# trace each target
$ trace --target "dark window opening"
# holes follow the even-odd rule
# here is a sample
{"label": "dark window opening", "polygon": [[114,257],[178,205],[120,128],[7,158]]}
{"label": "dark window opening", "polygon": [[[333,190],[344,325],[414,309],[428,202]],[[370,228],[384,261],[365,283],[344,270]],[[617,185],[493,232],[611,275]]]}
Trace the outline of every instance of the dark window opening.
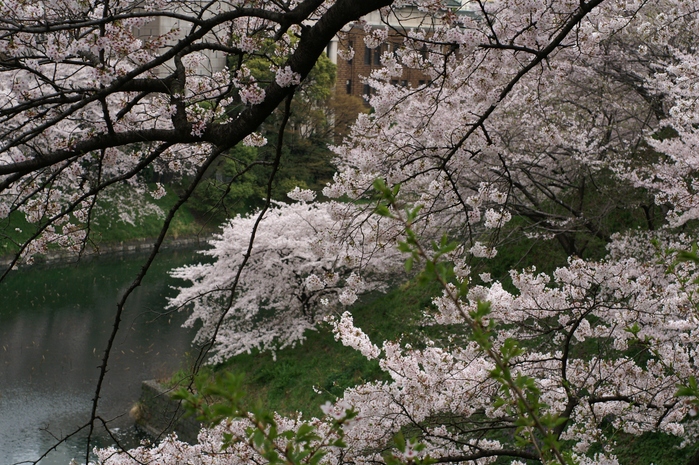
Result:
{"label": "dark window opening", "polygon": [[352,94],[352,81],[353,80],[349,79],[347,80],[346,81],[346,93],[348,94]]}
{"label": "dark window opening", "polygon": [[420,54],[423,59],[427,59],[428,53],[427,46],[423,44],[423,45],[420,51]]}
{"label": "dark window opening", "polygon": [[381,47],[379,46],[378,48],[374,50],[374,64],[377,65],[381,65]]}
{"label": "dark window opening", "polygon": [[366,47],[365,46],[364,64],[367,65],[371,65],[371,57],[372,51],[370,48]]}

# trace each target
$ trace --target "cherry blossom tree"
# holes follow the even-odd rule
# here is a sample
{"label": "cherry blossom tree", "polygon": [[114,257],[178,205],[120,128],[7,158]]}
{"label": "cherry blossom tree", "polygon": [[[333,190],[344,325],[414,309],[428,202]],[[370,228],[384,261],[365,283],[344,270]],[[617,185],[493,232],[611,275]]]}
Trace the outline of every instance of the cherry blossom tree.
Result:
{"label": "cherry blossom tree", "polygon": [[[481,63],[499,63],[473,70],[473,64],[456,59],[440,67],[415,54],[411,56],[440,83],[419,91],[394,88],[389,82],[395,61],[373,76],[375,116],[359,119],[354,137],[338,149],[342,166],[327,195],[365,196],[372,178],[385,178],[389,184],[401,184],[403,199],[423,208],[409,222],[431,221],[468,241],[457,250],[483,256],[495,254],[496,235],[485,249],[477,242],[492,223],[504,217],[501,210],[482,217],[483,210],[505,193],[504,205],[513,215],[530,219],[539,237],[554,237],[570,255],[582,255],[570,233],[581,228],[607,242],[608,257],[589,263],[573,256],[551,276],[531,270],[510,272],[514,293],[486,276],[463,292],[457,286],[480,280],[461,271],[454,283],[443,281],[444,295],[434,299],[436,323],[469,325],[474,332],[473,341],[431,341],[423,351],[384,342],[382,365],[394,381],[360,386],[347,392],[343,401],[359,408],[358,448],[364,460],[378,460],[381,454],[369,455],[369,437],[384,437],[384,445],[402,428],[414,428],[438,461],[476,461],[504,455],[516,460],[561,460],[554,451],[544,452],[548,438],[570,441],[574,463],[616,463],[609,430],[637,434],[647,431],[660,431],[691,438],[696,407],[676,394],[694,392],[694,388],[680,388],[693,380],[695,342],[690,334],[696,327],[694,263],[678,262],[677,251],[693,247],[694,157],[696,83],[692,39],[697,29],[697,6],[661,5],[634,5],[604,4],[582,21],[567,46],[548,59],[546,72],[524,74],[510,90],[506,85],[526,60],[505,61],[493,49],[532,54],[532,64],[543,39],[498,40],[502,18],[515,25],[517,19],[494,7],[490,46],[471,55]],[[609,236],[597,223],[598,205],[586,205],[585,190],[599,190],[602,207],[621,200],[627,209],[642,207],[651,233],[627,232]],[[517,443],[477,432],[500,427],[522,437],[536,452],[511,447]],[[356,337],[352,345],[370,354],[370,341]],[[525,388],[510,381],[532,376],[528,401]],[[538,418],[527,411],[527,403],[541,407]],[[502,376],[502,361],[517,375]],[[592,444],[603,450],[584,458]],[[613,182],[614,195],[598,181]],[[512,350],[514,340],[528,349]],[[677,234],[678,225],[688,228],[687,234]],[[542,419],[558,419],[547,428]],[[437,50],[427,58],[439,62]],[[478,302],[489,302],[485,311]],[[486,4],[482,18],[489,18]]]}
{"label": "cherry blossom tree", "polygon": [[[259,222],[257,215],[232,218],[204,253],[214,259],[213,263],[188,266],[175,270],[171,275],[191,282],[169,303],[172,308],[184,308],[191,313],[187,324],[203,323],[195,342],[215,341],[216,356],[210,361],[220,362],[253,348],[277,350],[302,341],[307,330],[311,330],[337,307],[352,305],[360,293],[384,288],[390,279],[387,273],[401,267],[400,253],[393,246],[394,238],[399,232],[386,220],[358,211],[351,204],[325,203],[306,203],[303,199],[312,200],[315,195],[310,191],[297,189],[290,196],[302,200],[295,204],[277,204],[266,212]],[[350,220],[360,222],[357,228],[342,226]],[[257,229],[253,245],[250,240],[253,229]],[[247,259],[246,268],[240,265]]]}
{"label": "cherry blossom tree", "polygon": [[[438,1],[330,1],[275,2],[67,2],[58,10],[44,3],[4,2],[1,7],[0,212],[5,217],[20,212],[37,225],[36,235],[20,246],[20,256],[43,250],[50,242],[80,250],[85,245],[96,200],[122,181],[161,194],[138,178],[145,168],[176,172],[188,185],[174,209],[166,215],[160,243],[173,216],[213,163],[235,144],[260,145],[267,142],[254,131],[283,103],[272,178],[278,166],[291,99],[330,40],[352,22],[365,28],[369,49],[398,34],[402,45],[382,55],[382,67],[368,76],[372,113],[359,115],[347,138],[334,149],[338,172],[322,193],[337,202],[314,202],[309,192],[295,191],[295,204],[271,204],[271,178],[265,207],[253,216],[230,219],[208,252],[214,263],[175,270],[174,275],[190,282],[170,304],[192,310],[191,320],[204,322],[199,338],[214,348],[214,362],[252,348],[285,347],[303,339],[303,333],[335,306],[352,304],[358,292],[380,288],[403,251],[408,269],[419,265],[442,286],[424,320],[463,329],[414,348],[395,341],[371,341],[345,312],[333,321],[338,340],[380,363],[390,380],[353,386],[317,420],[259,417],[234,408],[230,418],[202,431],[198,445],[189,446],[172,437],[151,448],[98,451],[100,462],[115,465],[155,460],[161,463],[376,463],[464,462],[615,463],[613,434],[658,431],[690,440],[696,436],[697,256],[692,250],[697,214],[696,175],[699,11],[694,3],[681,0],[464,1],[465,15]],[[511,287],[475,270],[504,250],[504,235],[516,233],[556,242],[570,259],[550,275],[531,269],[510,271]],[[181,27],[161,37],[137,38],[133,31],[155,17],[176,19]],[[265,46],[275,78],[258,83],[244,62]],[[230,69],[205,76],[207,51],[229,54]],[[417,88],[395,85],[406,69],[420,69],[430,80]],[[401,27],[406,12],[439,19],[429,27]],[[102,365],[102,382],[128,291],[120,302]],[[606,245],[606,256],[585,259],[592,240]],[[375,11],[387,25],[376,30],[359,18]],[[90,426],[97,423],[98,384]],[[138,285],[159,247],[130,289]]]}

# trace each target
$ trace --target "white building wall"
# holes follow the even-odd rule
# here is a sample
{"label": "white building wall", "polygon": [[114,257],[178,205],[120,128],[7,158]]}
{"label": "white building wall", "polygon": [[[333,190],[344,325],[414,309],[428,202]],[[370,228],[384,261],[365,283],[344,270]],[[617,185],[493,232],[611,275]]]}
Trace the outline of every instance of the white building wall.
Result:
{"label": "white building wall", "polygon": [[[177,41],[186,36],[191,28],[191,24],[172,17],[159,16],[133,32],[138,37],[146,40],[150,37],[157,37],[167,34],[172,31],[176,30],[179,32],[175,33],[162,50],[167,50],[167,46],[174,45]],[[226,56],[223,52],[215,50],[207,50],[201,52],[207,59],[199,66],[198,73],[210,75],[226,68]],[[174,62],[170,61],[165,64],[160,66],[156,73],[162,77],[171,74],[174,68]],[[204,37],[204,41],[217,42],[218,38],[213,34],[209,34]],[[188,13],[188,11],[182,11],[179,7],[176,11],[179,13]],[[209,12],[209,17],[213,14]]]}

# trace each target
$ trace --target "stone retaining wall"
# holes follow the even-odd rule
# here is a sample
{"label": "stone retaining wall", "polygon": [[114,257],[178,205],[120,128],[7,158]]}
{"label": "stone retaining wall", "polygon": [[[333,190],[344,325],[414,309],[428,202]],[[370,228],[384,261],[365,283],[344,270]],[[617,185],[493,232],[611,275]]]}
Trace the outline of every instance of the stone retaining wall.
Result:
{"label": "stone retaining wall", "polygon": [[193,416],[183,417],[183,410],[180,405],[180,401],[173,400],[170,396],[171,390],[154,380],[149,380],[142,383],[141,397],[133,415],[136,419],[136,423],[139,428],[154,439],[161,437],[174,431],[180,440],[193,444],[197,442],[197,436],[202,426]]}
{"label": "stone retaining wall", "polygon": [[[99,249],[88,248],[83,252],[83,257],[118,255],[140,254],[152,250],[156,241],[152,239],[141,238],[136,240],[105,245],[99,247]],[[51,250],[45,254],[40,255],[35,257],[34,264],[74,263],[78,257],[75,253],[59,249],[57,250]],[[175,239],[166,239],[159,250],[177,249],[182,248],[193,247],[200,244],[206,244],[211,237],[207,235],[201,237],[197,236],[193,236]],[[0,259],[0,266],[8,266],[12,261],[14,256],[2,256]],[[25,265],[20,264],[20,267]]]}

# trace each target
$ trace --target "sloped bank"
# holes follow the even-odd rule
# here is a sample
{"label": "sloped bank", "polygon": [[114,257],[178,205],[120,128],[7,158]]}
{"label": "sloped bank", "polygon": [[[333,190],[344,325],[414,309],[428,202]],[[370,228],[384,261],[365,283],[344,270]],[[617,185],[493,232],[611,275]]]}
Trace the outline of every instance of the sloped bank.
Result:
{"label": "sloped bank", "polygon": [[161,438],[165,435],[175,432],[180,440],[193,444],[196,443],[198,434],[203,425],[192,416],[185,416],[179,400],[175,400],[170,397],[172,389],[154,380],[149,380],[142,383],[141,396],[138,403],[132,411],[137,427],[153,439]]}
{"label": "sloped bank", "polygon": [[[119,255],[142,254],[153,249],[156,243],[156,239],[141,238],[134,240],[107,244],[99,246],[99,248],[87,248],[81,256],[81,258],[88,257]],[[201,236],[190,236],[180,237],[176,239],[166,239],[161,246],[161,250],[166,250],[195,247],[200,245],[204,246],[211,239],[211,235],[203,235]],[[36,257],[33,264],[48,264],[73,263],[77,261],[78,257],[74,252],[71,252],[61,249],[51,250],[46,253]],[[8,266],[14,258],[13,254],[0,257],[0,266]],[[18,266],[27,266],[25,263]]]}

